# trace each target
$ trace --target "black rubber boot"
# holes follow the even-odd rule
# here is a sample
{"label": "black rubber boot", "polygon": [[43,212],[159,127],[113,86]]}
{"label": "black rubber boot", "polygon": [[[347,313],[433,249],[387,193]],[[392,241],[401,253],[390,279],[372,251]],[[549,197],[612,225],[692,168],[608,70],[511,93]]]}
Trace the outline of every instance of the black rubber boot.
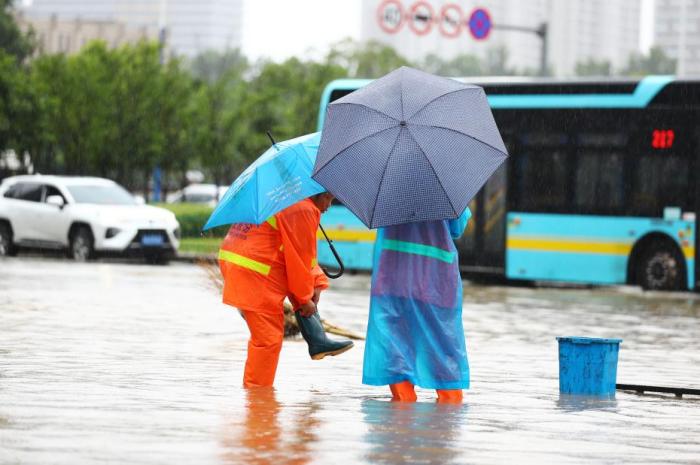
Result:
{"label": "black rubber boot", "polygon": [[328,355],[333,356],[343,353],[353,347],[354,343],[350,340],[336,341],[328,338],[322,324],[318,311],[309,317],[304,317],[296,310],[295,317],[303,337],[308,344],[310,357],[315,360],[319,360]]}

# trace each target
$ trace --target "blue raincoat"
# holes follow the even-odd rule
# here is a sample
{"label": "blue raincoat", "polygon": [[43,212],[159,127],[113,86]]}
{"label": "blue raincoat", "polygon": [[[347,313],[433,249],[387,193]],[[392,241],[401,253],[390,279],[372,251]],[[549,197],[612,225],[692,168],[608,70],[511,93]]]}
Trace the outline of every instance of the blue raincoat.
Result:
{"label": "blue raincoat", "polygon": [[462,319],[462,286],[457,253],[453,240],[462,234],[471,215],[468,207],[458,219],[410,223],[379,229],[375,245],[369,319],[363,369],[363,384],[384,385],[407,381],[424,388],[437,389],[465,389],[469,387],[469,371]]}

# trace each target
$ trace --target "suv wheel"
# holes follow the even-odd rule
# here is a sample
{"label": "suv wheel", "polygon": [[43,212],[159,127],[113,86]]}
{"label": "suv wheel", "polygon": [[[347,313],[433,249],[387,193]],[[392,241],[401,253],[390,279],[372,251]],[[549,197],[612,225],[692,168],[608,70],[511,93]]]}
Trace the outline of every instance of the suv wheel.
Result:
{"label": "suv wheel", "polygon": [[682,288],[683,266],[681,258],[673,251],[664,246],[652,248],[643,258],[638,265],[638,281],[644,290],[678,290]]}
{"label": "suv wheel", "polygon": [[8,224],[4,223],[0,223],[0,256],[12,256],[16,255],[17,251],[12,241],[13,237],[12,230]]}
{"label": "suv wheel", "polygon": [[79,227],[72,236],[70,243],[70,254],[73,259],[79,262],[84,262],[94,258],[94,241],[91,231],[86,227]]}

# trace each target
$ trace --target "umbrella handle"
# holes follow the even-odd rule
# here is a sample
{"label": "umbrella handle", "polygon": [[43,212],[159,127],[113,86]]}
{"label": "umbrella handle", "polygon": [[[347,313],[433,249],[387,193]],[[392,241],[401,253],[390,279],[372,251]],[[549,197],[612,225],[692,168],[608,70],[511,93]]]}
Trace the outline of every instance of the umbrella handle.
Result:
{"label": "umbrella handle", "polygon": [[336,273],[330,273],[326,268],[322,267],[321,268],[326,276],[331,279],[336,279],[343,275],[344,271],[344,265],[332,242],[327,235],[323,227],[319,223],[319,227],[328,243],[331,250],[339,266],[339,271]]}

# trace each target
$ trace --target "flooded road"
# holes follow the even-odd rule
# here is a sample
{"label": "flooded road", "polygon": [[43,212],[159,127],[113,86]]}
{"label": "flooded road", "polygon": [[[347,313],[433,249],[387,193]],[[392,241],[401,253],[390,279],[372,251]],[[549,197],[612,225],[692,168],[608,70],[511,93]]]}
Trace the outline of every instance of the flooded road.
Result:
{"label": "flooded road", "polygon": [[[601,463],[636,464],[700,464],[700,398],[618,393],[614,401],[567,399],[558,394],[557,336],[622,337],[617,382],[700,388],[700,298],[694,294],[651,294],[632,289],[562,290],[465,285],[464,317],[472,381],[463,406],[436,405],[433,391],[419,390],[418,404],[388,403],[388,389],[361,385],[363,342],[341,356],[312,362],[301,339],[284,342],[275,391],[241,389],[248,330],[237,313],[220,303],[220,296],[201,267],[179,264],[164,267],[111,263],[86,263],[24,258],[0,260],[0,464],[88,464],[101,463],[158,464],[336,464],[357,463],[494,464]],[[362,334],[365,330],[369,287],[368,276],[342,277],[321,299],[321,314],[333,323]]]}

